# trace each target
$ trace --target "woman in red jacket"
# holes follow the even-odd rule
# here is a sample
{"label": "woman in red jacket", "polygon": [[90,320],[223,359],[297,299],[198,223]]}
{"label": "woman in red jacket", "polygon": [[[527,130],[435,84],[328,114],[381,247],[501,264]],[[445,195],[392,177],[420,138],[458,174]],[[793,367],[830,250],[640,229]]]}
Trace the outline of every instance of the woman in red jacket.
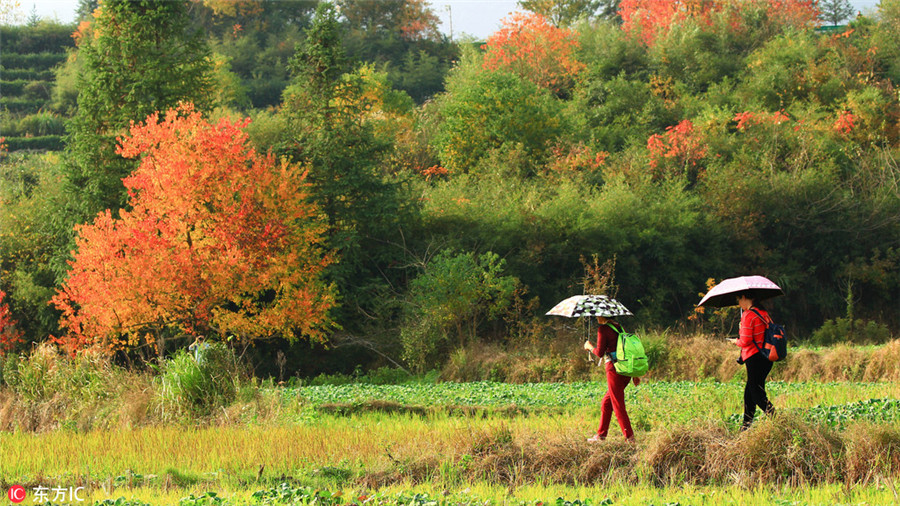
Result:
{"label": "woman in red jacket", "polygon": [[738,304],[742,310],[739,338],[732,342],[741,348],[739,363],[746,365],[747,371],[747,380],[744,392],[744,408],[743,421],[741,430],[746,430],[752,424],[757,406],[770,416],[775,415],[775,409],[767,397],[765,386],[766,379],[772,367],[772,362],[760,352],[764,344],[764,337],[767,321],[771,321],[769,314],[761,305],[754,300],[752,292],[747,291],[736,294]]}
{"label": "woman in red jacket", "polygon": [[[614,326],[620,333],[624,329],[618,322],[599,315],[597,319],[599,325],[597,343],[596,347],[589,341],[585,341],[584,348],[599,357],[605,360],[605,364],[608,389],[601,402],[601,421],[596,435],[588,439],[589,442],[597,442],[606,439],[613,411],[618,423],[627,441],[634,441],[633,431],[626,409],[624,399],[624,389],[631,382],[632,378],[618,374],[615,369],[613,355],[616,350],[618,333],[608,325]],[[635,386],[640,383],[640,379],[635,376],[634,381]]]}

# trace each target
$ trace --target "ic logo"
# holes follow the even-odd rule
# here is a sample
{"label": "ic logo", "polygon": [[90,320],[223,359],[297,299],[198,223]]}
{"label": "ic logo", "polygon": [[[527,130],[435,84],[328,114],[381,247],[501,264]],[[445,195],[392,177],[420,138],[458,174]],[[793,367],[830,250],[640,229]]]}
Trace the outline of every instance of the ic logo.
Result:
{"label": "ic logo", "polygon": [[25,499],[27,494],[25,488],[19,485],[14,485],[9,489],[8,493],[8,497],[10,501],[17,504],[23,502]]}

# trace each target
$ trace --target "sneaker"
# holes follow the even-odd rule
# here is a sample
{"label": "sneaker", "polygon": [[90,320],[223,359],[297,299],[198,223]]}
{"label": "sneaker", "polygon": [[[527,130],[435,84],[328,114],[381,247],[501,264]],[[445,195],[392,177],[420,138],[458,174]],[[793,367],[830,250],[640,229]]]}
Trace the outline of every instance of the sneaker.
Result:
{"label": "sneaker", "polygon": [[603,437],[598,436],[600,435],[595,435],[592,437],[587,439],[588,442],[593,443],[604,441],[606,439]]}

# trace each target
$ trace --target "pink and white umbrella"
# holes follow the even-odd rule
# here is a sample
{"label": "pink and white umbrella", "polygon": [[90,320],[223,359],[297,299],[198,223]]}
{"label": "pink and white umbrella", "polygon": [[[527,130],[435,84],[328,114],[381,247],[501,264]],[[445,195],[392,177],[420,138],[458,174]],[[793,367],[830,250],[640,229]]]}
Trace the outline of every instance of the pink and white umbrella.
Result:
{"label": "pink and white umbrella", "polygon": [[765,277],[761,276],[744,276],[733,278],[725,279],[710,290],[697,305],[704,306],[723,307],[737,305],[736,294],[748,290],[752,292],[752,298],[757,301],[763,300],[784,294],[783,290],[773,282]]}

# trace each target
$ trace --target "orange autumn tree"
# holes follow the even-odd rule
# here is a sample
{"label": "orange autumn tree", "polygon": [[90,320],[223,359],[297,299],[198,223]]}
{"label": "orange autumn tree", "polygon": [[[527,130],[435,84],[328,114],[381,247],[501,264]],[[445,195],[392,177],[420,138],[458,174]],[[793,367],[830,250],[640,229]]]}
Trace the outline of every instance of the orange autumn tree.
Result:
{"label": "orange autumn tree", "polygon": [[711,25],[714,13],[726,12],[733,30],[742,31],[740,19],[743,13],[757,13],[750,17],[756,19],[761,14],[765,16],[766,22],[774,26],[804,28],[809,27],[817,23],[819,16],[816,0],[620,0],[618,13],[622,20],[622,29],[629,34],[639,36],[646,46],[652,47],[658,40],[666,35],[674,24],[685,19],[693,19],[703,26]]}
{"label": "orange autumn tree", "polygon": [[572,86],[575,78],[585,65],[576,59],[575,52],[579,44],[576,34],[572,31],[555,27],[544,17],[538,14],[517,12],[503,20],[501,29],[491,35],[482,47],[486,51],[483,62],[483,68],[487,70],[508,70],[542,87],[548,88],[555,93],[561,94]]}
{"label": "orange autumn tree", "polygon": [[74,352],[94,345],[108,351],[148,343],[162,353],[164,337],[178,334],[232,337],[245,341],[271,337],[323,339],[330,322],[327,311],[334,305],[334,292],[319,276],[333,258],[323,247],[323,229],[317,209],[307,200],[306,173],[300,167],[259,154],[250,147],[244,128],[249,120],[208,123],[189,104],[166,112],[163,119],[156,112],[141,124],[133,124],[128,137],[119,139],[118,153],[125,158],[140,158],[139,166],[125,181],[132,207],[115,219],[109,210],[98,215],[92,223],[77,227],[78,237],[68,278],[52,301],[62,312],[61,327],[68,333],[57,340]]}

